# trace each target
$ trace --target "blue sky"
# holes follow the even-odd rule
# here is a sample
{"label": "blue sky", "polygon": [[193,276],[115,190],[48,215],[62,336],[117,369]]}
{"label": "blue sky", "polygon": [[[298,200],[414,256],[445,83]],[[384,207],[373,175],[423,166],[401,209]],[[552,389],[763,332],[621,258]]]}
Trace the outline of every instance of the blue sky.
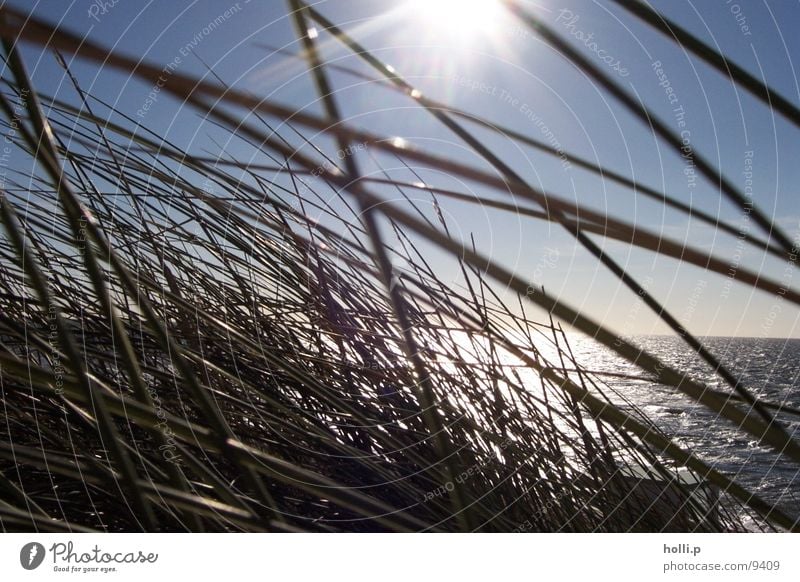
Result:
{"label": "blue sky", "polygon": [[[401,1],[329,0],[317,8],[429,96],[470,111],[541,140],[553,139],[567,151],[586,157],[733,223],[741,224],[741,212],[719,196],[718,188],[701,177],[686,176],[686,163],[611,97],[514,19],[498,13],[476,31],[425,16],[424,9]],[[752,185],[754,202],[792,237],[800,233],[800,198],[794,193],[800,180],[800,131],[662,36],[608,3],[544,1],[525,5],[638,98],[673,130],[684,132],[692,146],[710,160],[741,190]],[[182,74],[208,74],[201,58],[227,83],[299,109],[321,110],[302,61],[271,54],[263,45],[300,50],[285,3],[277,1],[171,3],[120,1],[101,10],[98,3],[10,2],[16,6],[116,50],[162,65],[176,60]],[[442,206],[452,229],[498,261],[613,328],[624,333],[663,333],[667,329],[559,226],[446,201]],[[676,261],[608,241],[603,248],[628,269],[692,331],[701,335],[800,337],[797,310],[784,301]],[[799,273],[754,251],[737,249],[735,237],[723,236],[611,183],[492,134],[476,128],[475,132],[533,185],[704,249],[798,288]],[[800,40],[793,29],[800,16],[800,6],[791,3],[655,2],[654,6],[796,103],[800,100],[793,58],[800,54]],[[489,168],[407,97],[336,72],[331,75],[344,113],[357,126],[390,136],[400,136],[419,147]],[[142,118],[143,124],[192,151],[214,150],[214,130],[180,103],[161,94]],[[108,69],[77,63],[72,66],[83,87],[133,115],[144,106],[152,86]],[[26,52],[37,86],[72,100],[74,96],[51,57],[29,48]],[[375,75],[361,60],[321,34],[327,59]],[[426,182],[444,187],[474,188],[423,168]],[[432,252],[434,263],[458,285],[458,274],[452,262]],[[227,10],[229,15],[207,34],[202,31]],[[374,170],[367,154],[360,154],[365,169]],[[238,143],[229,143],[229,153],[245,152]],[[337,149],[330,140],[319,141],[332,153]],[[763,234],[750,220],[750,234]]]}

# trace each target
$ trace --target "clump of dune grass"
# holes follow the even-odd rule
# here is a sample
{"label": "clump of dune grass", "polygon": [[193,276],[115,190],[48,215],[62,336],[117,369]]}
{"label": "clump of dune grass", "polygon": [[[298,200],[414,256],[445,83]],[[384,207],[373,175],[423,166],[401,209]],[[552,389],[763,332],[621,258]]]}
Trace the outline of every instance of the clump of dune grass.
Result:
{"label": "clump of dune grass", "polygon": [[[610,219],[530,187],[461,124],[487,122],[428,100],[311,8],[292,2],[299,31],[312,19],[375,67],[377,79],[414,99],[493,165],[496,175],[365,133],[342,122],[313,38],[300,36],[325,108],[325,117],[299,113],[216,84],[173,74],[162,89],[186,101],[211,123],[257,151],[265,163],[192,155],[82,89],[67,63],[79,57],[155,81],[161,71],[72,36],[3,8],[5,63],[0,104],[16,147],[28,157],[7,178],[0,200],[3,229],[0,238],[0,386],[4,421],[0,427],[0,523],[5,531],[739,531],[747,527],[793,529],[797,520],[702,461],[702,452],[684,450],[631,403],[622,408],[614,391],[575,362],[559,323],[528,319],[524,305],[532,303],[591,335],[662,382],[725,417],[793,463],[800,459],[797,444],[783,427],[772,403],[760,401],[735,380],[730,393],[711,391],[453,238],[441,213],[432,221],[408,193],[427,196],[434,207],[446,197],[552,222],[567,228],[588,250],[598,250],[589,232],[722,271],[721,261],[634,225]],[[360,178],[355,156],[332,160],[306,136],[313,131],[327,131],[343,150],[357,143],[401,160],[422,163],[520,197],[513,205],[419,184],[413,177]],[[36,91],[15,45],[21,39],[50,47],[74,86],[80,107]],[[463,276],[463,287],[443,280],[429,263],[420,240],[452,254]],[[572,161],[686,212],[678,201],[579,159]],[[407,205],[384,203],[374,188],[381,180],[398,189]],[[747,242],[779,257],[793,249],[751,236]],[[517,292],[520,310],[511,308],[495,290],[498,280]],[[633,289],[644,290],[601,252],[597,258]],[[767,290],[775,283],[740,270],[739,282]],[[678,468],[689,469],[702,484],[693,489],[675,475]],[[683,329],[680,334],[711,364],[714,356]],[[546,150],[548,146],[499,128],[527,146]],[[700,216],[721,230],[733,230],[711,216]],[[644,466],[651,478],[635,477]]]}

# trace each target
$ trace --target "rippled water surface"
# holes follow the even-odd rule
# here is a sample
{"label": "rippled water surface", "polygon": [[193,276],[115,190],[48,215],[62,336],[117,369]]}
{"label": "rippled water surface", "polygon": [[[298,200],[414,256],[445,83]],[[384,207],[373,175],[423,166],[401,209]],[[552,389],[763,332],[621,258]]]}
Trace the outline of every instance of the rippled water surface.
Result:
{"label": "rippled water surface", "polygon": [[[601,376],[605,382],[617,389],[639,407],[680,444],[692,448],[717,469],[737,478],[741,483],[770,501],[797,512],[800,507],[800,472],[797,464],[773,454],[772,449],[760,446],[755,439],[739,432],[733,424],[676,392],[674,388],[659,385],[644,379],[632,379]],[[722,363],[737,374],[751,392],[768,401],[800,408],[800,340],[714,337],[703,341]],[[665,362],[716,389],[729,391],[728,385],[681,340],[672,337],[650,336],[633,338],[633,342],[657,356]],[[578,362],[586,369],[643,376],[642,371],[594,342],[584,338],[571,338],[570,342]],[[800,440],[800,415],[780,414],[780,418],[791,434]]]}

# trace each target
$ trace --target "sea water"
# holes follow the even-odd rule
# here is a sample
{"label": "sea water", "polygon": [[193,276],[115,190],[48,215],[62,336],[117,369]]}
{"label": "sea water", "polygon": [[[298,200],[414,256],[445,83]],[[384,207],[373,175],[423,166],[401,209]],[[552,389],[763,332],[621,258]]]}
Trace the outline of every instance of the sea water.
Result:
{"label": "sea water", "polygon": [[[570,344],[581,367],[602,373],[598,376],[638,407],[657,425],[680,445],[693,450],[705,461],[768,501],[796,514],[800,508],[800,465],[776,453],[772,447],[760,445],[757,439],[737,429],[733,423],[677,392],[675,388],[658,384],[646,379],[647,374],[591,339],[570,336]],[[788,339],[722,337],[710,337],[701,339],[719,361],[736,375],[750,392],[763,400],[800,409],[800,340]],[[715,389],[730,392],[730,388],[681,338],[662,336],[641,336],[629,339],[636,345],[659,357],[662,361]],[[800,439],[800,416],[782,413],[777,415],[791,435]],[[629,374],[642,379],[605,376],[608,372]]]}

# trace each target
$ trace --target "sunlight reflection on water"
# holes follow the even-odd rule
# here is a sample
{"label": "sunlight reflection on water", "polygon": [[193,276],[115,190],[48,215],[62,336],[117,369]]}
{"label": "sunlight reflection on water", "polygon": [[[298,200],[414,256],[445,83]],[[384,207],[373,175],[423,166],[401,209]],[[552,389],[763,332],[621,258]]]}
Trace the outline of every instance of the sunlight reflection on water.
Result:
{"label": "sunlight reflection on water", "polygon": [[[675,439],[679,445],[693,448],[715,468],[735,477],[745,486],[788,507],[796,507],[800,496],[800,471],[794,463],[776,457],[771,448],[759,446],[755,439],[736,430],[734,425],[705,408],[676,393],[672,388],[642,380],[601,377],[611,386],[617,389],[646,412],[656,424]],[[766,400],[800,408],[800,340],[716,337],[703,340],[721,362],[738,375],[752,393]],[[656,355],[665,362],[716,389],[728,391],[727,385],[678,338],[661,336],[634,337],[634,343]],[[625,361],[590,339],[574,335],[569,339],[578,362],[588,370],[643,375],[637,367]],[[792,435],[799,436],[800,417],[784,414],[779,417]]]}

